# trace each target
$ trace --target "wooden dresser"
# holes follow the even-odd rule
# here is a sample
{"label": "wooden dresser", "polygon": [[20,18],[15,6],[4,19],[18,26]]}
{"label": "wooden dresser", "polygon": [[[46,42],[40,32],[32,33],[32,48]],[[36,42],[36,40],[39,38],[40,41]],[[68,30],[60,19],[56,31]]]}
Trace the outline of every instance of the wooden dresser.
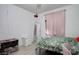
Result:
{"label": "wooden dresser", "polygon": [[0,41],[0,54],[5,55],[6,55],[18,50],[18,39],[14,38],[11,39],[3,40]]}

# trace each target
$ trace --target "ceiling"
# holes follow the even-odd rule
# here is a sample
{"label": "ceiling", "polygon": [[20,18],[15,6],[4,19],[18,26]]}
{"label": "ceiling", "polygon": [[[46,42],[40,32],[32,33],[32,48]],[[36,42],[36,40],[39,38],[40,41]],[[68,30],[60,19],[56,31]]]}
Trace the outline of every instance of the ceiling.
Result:
{"label": "ceiling", "polygon": [[38,13],[40,13],[48,11],[53,10],[57,8],[63,7],[69,5],[69,4],[14,4],[17,6],[29,11],[33,13],[35,13],[36,7],[38,5]]}

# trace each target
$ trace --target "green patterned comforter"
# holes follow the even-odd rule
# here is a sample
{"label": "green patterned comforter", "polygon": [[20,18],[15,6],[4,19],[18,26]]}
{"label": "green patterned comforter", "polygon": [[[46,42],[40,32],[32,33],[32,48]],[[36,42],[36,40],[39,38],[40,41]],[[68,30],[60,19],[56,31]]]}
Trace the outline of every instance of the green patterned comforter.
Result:
{"label": "green patterned comforter", "polygon": [[[73,46],[77,46],[79,44],[75,41],[74,38],[69,38],[69,37],[51,37],[51,38],[45,38],[45,39],[42,38],[37,40],[37,43],[40,48],[47,48],[48,50],[50,47],[53,48],[53,50],[57,50],[58,52],[57,48],[61,50],[61,44],[63,44],[63,43],[68,42]],[[54,47],[54,48],[53,47]]]}

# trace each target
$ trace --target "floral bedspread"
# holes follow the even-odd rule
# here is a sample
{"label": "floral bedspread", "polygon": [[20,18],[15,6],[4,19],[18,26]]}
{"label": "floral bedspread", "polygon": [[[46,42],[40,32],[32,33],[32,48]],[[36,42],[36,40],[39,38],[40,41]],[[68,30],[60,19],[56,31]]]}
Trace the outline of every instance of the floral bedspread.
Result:
{"label": "floral bedspread", "polygon": [[[55,51],[60,52],[62,51],[62,49],[61,45],[66,42],[69,42],[73,47],[74,45],[74,47],[79,45],[74,39],[75,38],[65,37],[52,37],[50,38],[42,38],[37,40],[38,47],[46,49]],[[76,52],[79,52],[79,49],[74,49],[78,51]]]}

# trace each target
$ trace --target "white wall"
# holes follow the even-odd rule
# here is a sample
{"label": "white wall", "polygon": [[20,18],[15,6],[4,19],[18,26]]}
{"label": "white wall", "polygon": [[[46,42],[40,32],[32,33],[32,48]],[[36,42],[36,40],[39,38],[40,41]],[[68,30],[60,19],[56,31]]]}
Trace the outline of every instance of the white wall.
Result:
{"label": "white wall", "polygon": [[[6,25],[7,26],[9,24],[5,23],[4,24],[4,20],[7,20],[8,17],[7,12],[7,5],[0,5],[0,40],[2,40],[5,36],[7,33],[4,31],[6,30],[4,26]],[[5,22],[6,22],[7,21],[5,21]]]}
{"label": "white wall", "polygon": [[66,30],[65,28],[66,32],[66,34],[65,32],[66,36],[69,36],[74,37],[79,36],[79,5],[73,5],[68,7],[67,6],[66,17]]}
{"label": "white wall", "polygon": [[[0,5],[0,40],[11,38],[19,38],[20,42],[19,42],[21,46],[22,44],[21,38],[23,38],[23,37],[32,41],[33,39],[34,23],[34,19],[32,13],[29,12],[25,10],[20,8],[13,5]],[[29,42],[31,41],[27,42],[27,45]]]}
{"label": "white wall", "polygon": [[44,15],[49,13],[58,11],[66,9],[64,10],[66,10],[65,13],[65,36],[70,37],[74,37],[79,36],[79,25],[78,27],[79,23],[79,5],[70,5],[68,6],[67,6],[60,8],[50,11],[46,12],[40,14],[40,18],[41,30],[41,36],[44,37],[45,35],[45,26],[44,19],[45,21]]}

